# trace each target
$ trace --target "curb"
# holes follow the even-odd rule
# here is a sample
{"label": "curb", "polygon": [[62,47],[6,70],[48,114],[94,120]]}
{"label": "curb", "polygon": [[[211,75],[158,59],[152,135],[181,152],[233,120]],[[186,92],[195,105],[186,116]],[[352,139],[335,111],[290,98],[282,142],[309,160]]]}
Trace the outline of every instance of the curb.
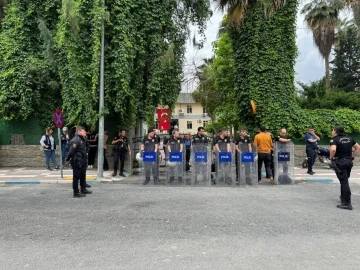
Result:
{"label": "curb", "polygon": [[331,178],[314,178],[309,177],[302,179],[309,182],[319,182],[328,183],[332,183],[334,180]]}
{"label": "curb", "polygon": [[[18,185],[37,184],[63,184],[68,183],[66,184],[72,183],[72,180],[37,180],[31,179],[33,180],[23,180],[25,179],[20,180],[16,180],[12,179],[13,180],[4,180],[0,181],[0,184],[11,185]],[[97,180],[88,180],[85,182],[90,183],[100,183],[100,181],[96,179]]]}

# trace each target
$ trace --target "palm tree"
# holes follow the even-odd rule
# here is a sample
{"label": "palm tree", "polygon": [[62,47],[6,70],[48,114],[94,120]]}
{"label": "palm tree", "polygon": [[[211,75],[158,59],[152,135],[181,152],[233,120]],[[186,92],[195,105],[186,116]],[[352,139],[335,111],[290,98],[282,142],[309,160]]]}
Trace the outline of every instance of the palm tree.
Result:
{"label": "palm tree", "polygon": [[341,10],[346,7],[350,7],[351,8],[353,12],[354,22],[357,27],[358,33],[358,38],[360,38],[360,0],[329,0],[332,6],[336,6],[339,10]]}
{"label": "palm tree", "polygon": [[326,91],[330,91],[331,86],[330,77],[330,70],[329,59],[332,48],[335,42],[335,29],[338,24],[339,18],[338,20],[339,11],[338,7],[330,4],[324,0],[316,0],[309,3],[304,6],[301,12],[303,14],[305,14],[305,20],[309,29],[312,31],[315,44],[318,48],[321,55],[324,58],[325,62]]}
{"label": "palm tree", "polygon": [[232,25],[236,27],[240,25],[243,20],[246,13],[248,7],[255,4],[260,3],[264,9],[265,15],[270,15],[278,9],[282,7],[287,1],[285,0],[214,0],[218,3],[219,7],[223,10],[227,8],[228,10],[228,20]]}

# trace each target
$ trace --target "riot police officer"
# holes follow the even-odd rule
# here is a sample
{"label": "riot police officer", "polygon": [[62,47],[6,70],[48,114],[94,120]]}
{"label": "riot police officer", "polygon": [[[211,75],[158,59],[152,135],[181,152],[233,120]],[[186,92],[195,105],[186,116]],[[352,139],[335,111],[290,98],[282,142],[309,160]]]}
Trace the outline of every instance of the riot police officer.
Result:
{"label": "riot police officer", "polygon": [[[240,132],[239,137],[236,138],[234,144],[235,142],[235,152],[236,172],[236,181],[238,181],[239,177],[239,172],[242,168],[239,168],[239,161],[240,153],[243,152],[252,152],[251,139],[247,134],[247,132],[245,128],[240,128]],[[246,181],[247,184],[251,185],[252,183],[250,176],[250,165],[249,163],[245,163],[244,165]]]}
{"label": "riot police officer", "polygon": [[114,171],[112,175],[112,176],[116,176],[117,174],[118,164],[120,158],[120,176],[125,177],[124,172],[124,167],[126,156],[126,154],[130,155],[131,154],[131,150],[129,144],[128,138],[126,136],[126,132],[124,129],[119,132],[119,134],[113,139],[112,143],[114,146],[113,150],[114,162]]}
{"label": "riot police officer", "polygon": [[[155,152],[157,156],[158,150],[158,141],[156,137],[155,136],[155,130],[151,127],[148,131],[148,133],[143,139],[141,146],[141,156],[143,156],[143,152]],[[142,185],[147,185],[150,181],[151,171],[154,178],[154,183],[156,186],[159,182],[158,167],[158,162],[156,161],[157,162],[144,163],[145,175],[145,180]]]}
{"label": "riot police officer", "polygon": [[[337,206],[338,208],[352,210],[351,197],[351,193],[349,183],[349,179],[351,171],[353,164],[352,160],[357,156],[360,151],[360,146],[352,137],[344,135],[344,128],[341,126],[335,126],[332,131],[332,137],[333,137],[330,141],[330,158],[332,162],[335,162],[338,169],[336,172],[336,174],[340,182],[341,188],[341,194],[340,198],[341,200],[341,204]],[[352,152],[352,148],[356,148],[354,152]]]}
{"label": "riot police officer", "polygon": [[228,135],[228,131],[226,128],[222,128],[219,133],[219,136],[216,137],[214,142],[215,144],[216,162],[217,166],[216,173],[216,178],[217,182],[224,181],[228,184],[232,184],[231,171],[231,163],[221,163],[218,159],[218,154],[221,152],[227,152],[231,153],[231,145],[230,147],[231,140],[229,136]]}
{"label": "riot police officer", "polygon": [[[86,144],[87,144],[86,139],[86,130],[80,126],[76,128],[76,134],[74,138],[70,142],[70,147],[67,158],[67,161],[71,160],[73,171],[73,185],[74,197],[84,197],[88,194],[92,194],[92,191],[86,189],[86,174],[87,164],[88,152]],[[80,179],[81,194],[79,191],[78,183]]]}
{"label": "riot police officer", "polygon": [[[167,146],[168,153],[173,152],[179,152],[183,153],[183,141],[181,137],[180,139],[180,134],[178,130],[174,129],[172,133],[172,136],[168,139]],[[168,169],[171,169],[169,183],[173,182],[175,178],[175,174],[178,178],[178,180],[181,184],[183,180],[182,178],[183,174],[183,163],[180,162],[180,163],[173,166]]]}
{"label": "riot police officer", "polygon": [[[193,135],[191,143],[192,145],[192,147],[196,147],[197,149],[197,151],[207,152],[207,149],[209,141],[208,137],[205,134],[204,128],[199,126],[197,134]],[[195,176],[197,182],[198,175],[199,176],[207,176],[206,171],[207,166],[204,162],[204,164],[200,164],[196,167]],[[206,179],[202,181],[207,181],[207,179]]]}

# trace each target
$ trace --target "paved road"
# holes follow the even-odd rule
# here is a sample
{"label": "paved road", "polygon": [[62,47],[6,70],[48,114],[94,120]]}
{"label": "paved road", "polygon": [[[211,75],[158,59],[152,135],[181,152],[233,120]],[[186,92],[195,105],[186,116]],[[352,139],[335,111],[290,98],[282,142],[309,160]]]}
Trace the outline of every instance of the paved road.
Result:
{"label": "paved road", "polygon": [[340,184],[335,183],[302,183],[290,186],[264,186],[244,188],[174,188],[162,186],[147,186],[106,183],[93,184],[93,194],[81,199],[72,198],[71,184],[35,185],[0,185],[0,255],[1,269],[180,269],[353,269],[359,269],[360,225],[360,184],[352,183],[354,211],[336,209]]}

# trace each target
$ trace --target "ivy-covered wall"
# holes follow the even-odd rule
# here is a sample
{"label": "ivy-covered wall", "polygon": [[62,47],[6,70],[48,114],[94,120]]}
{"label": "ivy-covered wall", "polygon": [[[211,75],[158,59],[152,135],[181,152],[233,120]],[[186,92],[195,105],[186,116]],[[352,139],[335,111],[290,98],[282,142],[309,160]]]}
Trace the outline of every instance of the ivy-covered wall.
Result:
{"label": "ivy-covered wall", "polygon": [[[0,121],[0,145],[7,145],[11,144],[11,134],[25,134],[25,145],[38,145],[41,137],[45,132],[40,126],[40,119],[35,117],[31,117],[24,121]],[[115,118],[106,118],[105,121],[105,130],[108,130],[109,136],[108,144],[111,144],[111,140],[115,137],[120,127],[118,125],[118,120]],[[53,126],[54,132],[54,137],[57,144],[58,142],[58,133],[57,128]]]}
{"label": "ivy-covered wall", "polygon": [[[297,54],[297,49],[295,41],[296,27],[296,15],[298,0],[289,0],[282,8],[277,11],[269,18],[265,16],[263,6],[258,2],[253,1],[248,8],[243,23],[237,28],[231,31],[235,61],[235,88],[238,94],[238,98],[239,116],[245,119],[245,124],[249,127],[257,127],[265,124],[274,131],[278,130],[285,126],[291,134],[297,128],[293,126],[293,118],[297,116],[301,111],[295,100],[294,71],[294,67]],[[257,112],[256,117],[251,113],[250,100],[254,100],[257,106]]]}

